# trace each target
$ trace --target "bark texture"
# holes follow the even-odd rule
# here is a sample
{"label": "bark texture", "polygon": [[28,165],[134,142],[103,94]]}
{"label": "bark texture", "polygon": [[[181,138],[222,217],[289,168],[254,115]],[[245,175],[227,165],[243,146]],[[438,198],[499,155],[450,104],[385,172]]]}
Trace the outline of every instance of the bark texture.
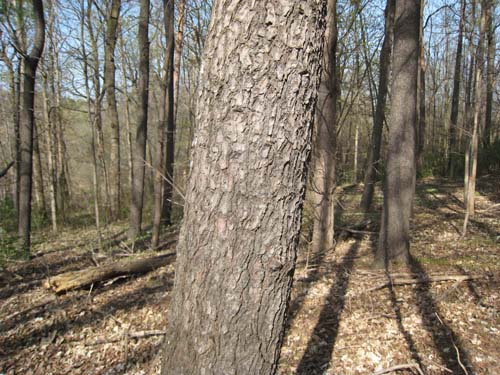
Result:
{"label": "bark texture", "polygon": [[121,158],[120,153],[120,133],[119,120],[116,97],[115,76],[116,67],[115,64],[115,50],[117,39],[117,31],[121,4],[121,0],[112,0],[107,20],[106,32],[105,49],[104,84],[105,86],[111,132],[111,146],[110,150],[111,170],[111,187],[110,191],[111,199],[111,214],[113,218],[119,218],[121,196],[120,179],[121,173],[120,162]]}
{"label": "bark texture", "polygon": [[380,161],[380,154],[382,139],[383,127],[386,116],[386,103],[391,65],[391,60],[394,26],[394,18],[395,4],[396,0],[388,0],[385,12],[385,35],[380,54],[379,88],[378,93],[373,126],[372,141],[368,156],[367,165],[364,178],[364,188],[360,206],[365,212],[370,210],[373,198],[375,184],[377,176],[377,171]]}
{"label": "bark texture", "polygon": [[309,152],[310,135],[321,61],[324,0],[289,0],[277,2],[269,0],[217,0],[214,4],[201,70],[197,117],[190,175],[186,196],[185,216],[177,249],[178,256],[173,299],[170,306],[168,335],[165,346],[162,374],[273,374],[276,368],[283,331],[284,319],[294,268],[305,186],[305,167]]}
{"label": "bark texture", "polygon": [[327,28],[325,33],[321,80],[318,92],[318,100],[315,115],[315,130],[313,148],[313,166],[311,182],[311,194],[314,214],[313,221],[313,232],[311,244],[311,250],[315,252],[332,249],[334,245],[334,194],[335,188],[336,146],[337,105],[339,89],[336,58],[337,46],[337,29],[336,0],[328,0],[327,13]]}
{"label": "bark texture", "polygon": [[140,9],[138,35],[138,43],[140,51],[139,62],[139,75],[137,91],[137,127],[135,143],[135,151],[133,157],[133,178],[131,190],[130,221],[128,236],[130,240],[135,240],[141,229],[144,192],[144,183],[147,137],[148,105],[149,69],[149,42],[148,37],[150,6],[150,0],[140,0]]}
{"label": "bark texture", "polygon": [[34,115],[35,83],[36,72],[39,60],[43,51],[45,39],[45,20],[42,0],[32,0],[35,32],[33,46],[31,52],[23,57],[23,82],[22,103],[19,140],[20,139],[19,191],[18,231],[19,241],[19,248],[22,250],[29,250],[30,246],[31,218],[32,188],[32,181],[33,163],[32,165],[33,151]]}
{"label": "bark texture", "polygon": [[392,95],[389,126],[389,138],[384,191],[384,204],[382,222],[376,259],[378,263],[386,264],[392,260],[409,263],[409,249],[410,219],[415,186],[416,160],[417,81],[418,77],[420,8],[421,4],[420,0],[401,0],[396,2],[395,15]]}
{"label": "bark texture", "polygon": [[483,145],[486,149],[491,145],[492,122],[493,94],[495,85],[495,58],[496,50],[495,35],[494,14],[495,4],[493,0],[486,0],[484,5],[486,14],[485,13],[486,20],[485,20],[487,29],[486,34],[487,43],[486,60],[486,95],[485,93],[486,108],[484,128]]}

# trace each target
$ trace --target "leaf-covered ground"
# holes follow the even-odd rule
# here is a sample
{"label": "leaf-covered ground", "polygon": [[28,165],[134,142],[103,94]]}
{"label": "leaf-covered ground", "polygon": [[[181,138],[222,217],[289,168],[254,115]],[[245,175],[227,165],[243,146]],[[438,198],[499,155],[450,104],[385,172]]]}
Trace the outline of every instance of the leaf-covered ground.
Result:
{"label": "leaf-covered ground", "polygon": [[[339,227],[353,228],[358,223],[368,223],[356,233],[339,232],[336,250],[309,255],[304,245],[300,252],[278,374],[369,374],[396,366],[403,367],[397,374],[500,374],[500,214],[498,181],[486,179],[479,180],[476,215],[471,222],[468,237],[460,238],[463,219],[462,193],[459,185],[435,180],[426,181],[418,186],[414,210],[412,248],[413,261],[411,267],[391,270],[392,279],[371,266],[376,238],[378,215],[362,215],[356,208],[360,192],[360,187],[345,188],[340,198],[337,221]],[[97,251],[96,231],[90,228],[66,230],[54,235],[35,234],[34,257],[28,261],[12,261],[0,272],[0,374],[157,374],[160,366],[159,353],[163,337],[156,332],[165,329],[174,269],[173,264],[146,274],[127,278],[117,278],[89,288],[56,295],[42,287],[43,280],[60,273],[112,262],[116,257],[137,256],[123,241],[126,222],[107,227],[103,234],[106,251]],[[426,282],[434,276],[451,276],[450,281]],[[416,282],[409,285],[393,285],[399,278]],[[133,339],[129,334],[140,334],[146,331],[155,335]],[[473,280],[463,280],[460,275],[472,276]]]}

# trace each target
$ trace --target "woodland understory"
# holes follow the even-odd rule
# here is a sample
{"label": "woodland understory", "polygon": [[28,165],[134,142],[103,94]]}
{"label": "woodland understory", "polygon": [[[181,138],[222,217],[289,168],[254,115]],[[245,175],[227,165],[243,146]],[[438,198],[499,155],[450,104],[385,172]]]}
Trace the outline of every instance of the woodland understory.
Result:
{"label": "woodland understory", "polygon": [[[485,176],[478,180],[476,215],[471,222],[468,237],[462,238],[463,209],[461,184],[447,180],[425,179],[418,182],[412,225],[412,263],[408,268],[392,269],[390,275],[372,267],[382,197],[377,185],[374,213],[365,215],[357,209],[362,191],[362,184],[347,186],[339,192],[336,210],[337,233],[335,250],[308,254],[307,245],[310,226],[306,211],[278,373],[285,374],[373,374],[401,365],[399,374],[500,374],[500,265],[498,254],[500,235],[498,177]],[[126,237],[127,223],[123,221],[107,226],[103,234],[104,250],[98,251],[95,229],[81,226],[67,227],[56,235],[41,231],[34,233],[34,244],[31,259],[4,263],[0,287],[0,372],[8,375],[21,374],[158,374],[160,370],[160,347],[168,321],[168,308],[173,280],[174,262],[145,274],[114,278],[85,288],[57,294],[43,287],[44,281],[61,273],[104,265],[119,258],[146,257],[150,255],[148,235],[134,249],[128,248]],[[178,228],[173,226],[162,236],[163,251],[175,248],[174,239]]]}

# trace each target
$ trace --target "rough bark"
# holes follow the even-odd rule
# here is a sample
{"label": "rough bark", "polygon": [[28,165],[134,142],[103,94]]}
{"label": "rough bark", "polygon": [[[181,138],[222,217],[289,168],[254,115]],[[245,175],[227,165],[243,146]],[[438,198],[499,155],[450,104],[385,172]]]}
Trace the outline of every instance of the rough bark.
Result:
{"label": "rough bark", "polygon": [[337,107],[339,89],[336,59],[337,45],[337,29],[336,0],[329,0],[327,7],[327,28],[325,34],[321,77],[321,81],[318,93],[318,98],[315,116],[315,131],[313,147],[313,165],[310,189],[313,208],[313,232],[311,244],[311,251],[331,250],[334,246],[334,194],[336,181],[335,177],[336,161],[335,157],[336,151]]}
{"label": "rough bark", "polygon": [[180,0],[177,5],[178,21],[178,26],[175,41],[174,66],[174,78],[173,76],[174,84],[174,122],[177,118],[178,108],[178,101],[180,90],[180,72],[182,57],[182,52],[184,37],[185,14],[186,8],[186,0]]}
{"label": "rough bark", "polygon": [[64,292],[104,281],[121,276],[148,272],[171,263],[174,259],[175,253],[169,253],[158,256],[151,257],[143,259],[126,259],[106,265],[88,268],[88,269],[67,272],[47,279],[44,283],[44,287],[58,293]]}
{"label": "rough bark", "polygon": [[171,184],[173,176],[174,131],[175,132],[173,91],[174,83],[174,0],[164,0],[164,23],[166,39],[166,49],[164,61],[160,110],[157,132],[158,141],[156,149],[156,160],[154,182],[154,197],[153,218],[152,247],[156,247],[159,243],[160,227],[171,223],[171,209],[172,189]]}
{"label": "rough bark", "polygon": [[42,0],[32,0],[35,31],[32,50],[23,57],[23,82],[22,103],[20,127],[20,135],[19,198],[18,225],[19,249],[29,251],[30,247],[32,187],[32,168],[33,146],[34,110],[35,86],[35,81],[37,66],[43,50],[45,38],[45,21]]}
{"label": "rough bark", "polygon": [[454,162],[455,158],[457,139],[458,115],[462,69],[461,62],[462,64],[463,38],[463,32],[465,21],[466,0],[461,0],[461,10],[456,53],[453,83],[453,88],[451,109],[450,118],[448,140],[448,175],[453,178],[455,174],[455,164]]}
{"label": "rough bark", "polygon": [[178,254],[175,284],[169,312],[169,327],[164,349],[163,374],[272,374],[276,370],[296,256],[305,186],[305,174],[321,59],[324,0],[286,0],[279,3],[269,0],[216,0],[213,6],[212,19],[206,43],[201,71],[196,130],[183,224],[177,249]]}
{"label": "rough bark", "polygon": [[373,125],[372,141],[368,156],[367,165],[364,178],[364,188],[360,206],[363,211],[369,211],[372,203],[374,191],[374,185],[376,181],[378,166],[379,168],[383,128],[385,117],[389,77],[391,65],[391,58],[393,38],[394,20],[395,0],[388,0],[385,12],[385,35],[381,50],[380,57],[379,87]]}
{"label": "rough bark", "polygon": [[120,212],[121,190],[120,175],[121,177],[120,164],[121,159],[120,154],[120,132],[118,111],[116,98],[115,75],[116,68],[115,63],[115,50],[117,39],[117,30],[121,4],[121,0],[112,0],[107,19],[105,49],[104,78],[104,83],[108,108],[108,117],[111,130],[110,164],[110,174],[111,186],[110,190],[111,200],[111,214],[112,218],[118,218]]}
{"label": "rough bark", "polygon": [[135,142],[135,151],[133,157],[133,183],[131,189],[130,219],[128,237],[131,240],[135,240],[141,229],[144,192],[144,183],[147,137],[148,107],[149,71],[149,42],[148,37],[150,6],[149,0],[140,0],[140,9],[138,33],[139,59],[139,74],[137,92],[137,126]]}
{"label": "rough bark", "polygon": [[382,221],[376,258],[377,263],[386,264],[392,260],[409,263],[409,250],[410,220],[415,184],[416,162],[416,149],[417,89],[419,49],[420,0],[402,0],[396,1],[394,35],[392,97],[390,111],[388,149],[386,165],[386,173],[384,189],[384,204]]}

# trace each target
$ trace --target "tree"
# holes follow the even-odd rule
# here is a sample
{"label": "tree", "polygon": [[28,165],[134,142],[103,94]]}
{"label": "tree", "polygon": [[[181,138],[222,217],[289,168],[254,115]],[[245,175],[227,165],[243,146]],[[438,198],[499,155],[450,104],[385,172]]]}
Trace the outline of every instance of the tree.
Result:
{"label": "tree", "polygon": [[153,227],[152,238],[152,247],[157,247],[159,242],[160,228],[161,224],[170,224],[173,175],[174,135],[175,128],[174,111],[174,28],[174,0],[164,0],[164,24],[166,39],[165,57],[164,59],[161,97],[160,106],[160,117],[157,130],[158,138],[158,142],[156,152],[156,159],[154,189]]}
{"label": "tree", "polygon": [[135,144],[135,151],[133,155],[133,178],[131,190],[130,221],[128,235],[129,239],[135,240],[141,230],[144,192],[144,183],[146,152],[148,115],[148,99],[149,77],[149,41],[148,34],[149,24],[150,4],[149,0],[141,0],[138,31],[139,63],[139,77],[137,91],[137,126]]}
{"label": "tree", "polygon": [[373,123],[372,141],[368,156],[367,165],[364,178],[364,188],[360,206],[365,212],[370,210],[373,198],[374,190],[374,186],[380,161],[380,154],[382,139],[383,126],[385,118],[387,93],[388,89],[389,76],[391,67],[391,57],[393,40],[394,22],[395,0],[388,0],[385,12],[385,33],[380,55],[380,62],[379,85],[376,108]]}
{"label": "tree", "polygon": [[20,132],[19,137],[20,141],[19,190],[18,234],[19,238],[19,248],[23,250],[30,250],[31,220],[32,184],[33,164],[32,166],[33,152],[34,112],[35,86],[36,70],[43,51],[45,38],[45,19],[42,0],[32,0],[35,33],[33,39],[33,44],[31,52],[23,51],[23,76],[22,101],[20,123]]}
{"label": "tree", "polygon": [[415,188],[416,164],[416,150],[417,88],[418,71],[420,10],[421,2],[417,0],[401,0],[396,2],[394,33],[392,97],[390,107],[389,134],[384,191],[384,203],[381,228],[379,238],[379,244],[376,255],[376,263],[385,264],[392,260],[409,263],[409,228],[413,197]]}
{"label": "tree", "polygon": [[121,190],[120,171],[120,133],[119,120],[116,96],[115,79],[115,73],[116,69],[115,62],[115,50],[117,39],[117,31],[121,4],[121,0],[112,0],[110,8],[107,17],[105,49],[104,82],[109,114],[109,120],[112,133],[111,140],[111,185],[111,214],[113,218],[119,217],[121,196],[120,195]]}
{"label": "tree", "polygon": [[485,95],[486,103],[484,125],[483,147],[488,148],[491,142],[492,122],[493,97],[495,78],[495,56],[496,50],[494,16],[494,0],[487,0],[484,5],[485,9],[486,25],[487,29],[486,34],[487,42],[486,65],[486,91]]}
{"label": "tree", "polygon": [[169,326],[164,349],[163,374],[232,374],[237,373],[272,374],[276,369],[283,332],[283,323],[293,275],[305,187],[305,173],[321,58],[324,1],[287,0],[278,3],[268,0],[247,1],[237,0],[231,2],[215,0],[209,34],[206,40],[197,111],[197,123],[189,181],[186,194],[185,214],[177,250],[175,286],[169,312]]}
{"label": "tree", "polygon": [[463,39],[463,32],[465,20],[466,0],[461,0],[461,7],[459,27],[455,63],[453,82],[452,104],[451,108],[449,129],[448,144],[448,166],[447,168],[449,177],[454,177],[454,159],[455,146],[457,142],[458,112],[459,106],[460,88],[462,69],[461,65],[462,61]]}
{"label": "tree", "polygon": [[315,252],[332,249],[334,245],[334,211],[335,167],[337,111],[339,86],[336,57],[337,49],[337,29],[336,0],[329,0],[327,7],[327,28],[325,34],[321,79],[318,95],[318,100],[315,115],[315,131],[313,147],[313,165],[311,183],[311,190],[313,209],[313,231],[311,245],[311,250]]}

